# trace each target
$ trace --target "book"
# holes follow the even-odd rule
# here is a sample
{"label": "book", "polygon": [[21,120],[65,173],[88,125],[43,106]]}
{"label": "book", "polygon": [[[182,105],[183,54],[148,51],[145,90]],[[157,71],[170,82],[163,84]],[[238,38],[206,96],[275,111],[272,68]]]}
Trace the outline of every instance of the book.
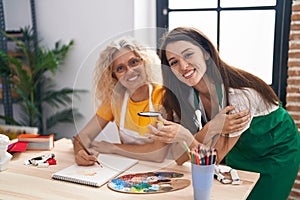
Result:
{"label": "book", "polygon": [[22,152],[26,151],[28,144],[27,142],[21,142],[15,141],[17,142],[11,143],[9,144],[7,150],[10,153]]}
{"label": "book", "polygon": [[103,185],[112,179],[119,175],[133,166],[138,162],[138,160],[120,156],[113,154],[99,154],[98,159],[104,167],[100,167],[99,165],[85,166],[79,166],[75,164],[54,173],[50,176],[54,179],[71,182],[81,184],[97,187],[99,187]]}
{"label": "book", "polygon": [[51,150],[54,146],[54,134],[51,134],[46,136],[42,136],[38,134],[21,134],[17,136],[18,142],[26,142],[28,143],[27,150]]}

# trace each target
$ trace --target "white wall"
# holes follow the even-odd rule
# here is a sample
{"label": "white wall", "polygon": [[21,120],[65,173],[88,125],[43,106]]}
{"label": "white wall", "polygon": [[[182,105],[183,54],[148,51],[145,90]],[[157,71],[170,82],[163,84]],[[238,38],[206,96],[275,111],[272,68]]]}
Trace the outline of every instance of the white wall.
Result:
{"label": "white wall", "polygon": [[[52,48],[54,43],[59,40],[66,43],[73,39],[75,44],[60,71],[55,77],[58,88],[67,87],[74,87],[77,89],[83,89],[90,90],[92,86],[92,77],[93,70],[98,54],[104,43],[113,38],[118,36],[122,33],[128,33],[132,34],[132,30],[138,30],[133,34],[142,33],[143,39],[148,40],[151,44],[155,44],[155,33],[153,28],[155,27],[155,0],[79,0],[36,0],[36,17],[38,33],[38,37],[42,40],[42,44]],[[90,93],[81,96],[81,101],[75,100],[74,104],[84,116],[84,119],[75,121],[75,126],[64,124],[56,128],[61,133],[58,137],[71,137],[85,125],[95,112],[94,102]],[[31,19],[23,20],[31,16],[29,13],[16,15],[16,9],[19,13],[31,11],[25,7],[30,6],[29,0],[4,0],[5,8],[5,12],[15,14],[5,14],[9,19],[6,20],[6,27],[15,28],[16,30],[25,23],[31,24]],[[22,17],[21,22],[13,17]],[[0,107],[0,111],[4,108]],[[150,34],[145,36],[145,33]]]}

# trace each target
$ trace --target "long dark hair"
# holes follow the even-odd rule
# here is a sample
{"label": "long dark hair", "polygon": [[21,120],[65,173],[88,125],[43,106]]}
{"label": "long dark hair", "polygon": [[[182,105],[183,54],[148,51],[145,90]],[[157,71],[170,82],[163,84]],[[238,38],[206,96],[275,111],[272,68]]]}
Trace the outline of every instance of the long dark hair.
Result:
{"label": "long dark hair", "polygon": [[[171,102],[174,97],[175,96],[171,93],[175,93],[176,97],[180,99],[181,94],[178,94],[178,87],[184,83],[176,82],[177,77],[170,78],[171,74],[169,64],[166,57],[166,46],[170,43],[178,41],[187,41],[199,47],[210,55],[211,60],[207,61],[207,72],[206,72],[209,77],[213,77],[214,81],[224,84],[225,94],[227,105],[231,102],[228,101],[228,94],[229,88],[243,89],[244,88],[252,88],[260,94],[266,105],[272,105],[270,104],[278,105],[279,100],[273,89],[262,80],[256,76],[245,71],[234,67],[229,65],[223,61],[220,57],[218,52],[209,39],[200,31],[194,28],[190,27],[179,27],[174,29],[168,33],[162,38],[162,42],[160,48],[160,57],[163,67],[163,77],[164,85],[172,92],[166,92],[164,98],[166,103]],[[180,115],[185,108],[180,109],[178,104],[173,109],[176,113]],[[211,63],[213,63],[215,67],[210,67]],[[188,87],[180,89],[188,90]],[[177,89],[171,89],[177,86]],[[180,106],[182,102],[179,100]]]}

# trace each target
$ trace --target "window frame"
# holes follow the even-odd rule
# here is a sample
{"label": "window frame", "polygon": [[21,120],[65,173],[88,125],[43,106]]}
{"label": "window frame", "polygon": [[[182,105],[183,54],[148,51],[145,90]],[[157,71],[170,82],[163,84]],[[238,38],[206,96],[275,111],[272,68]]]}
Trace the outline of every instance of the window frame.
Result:
{"label": "window frame", "polygon": [[[275,9],[275,24],[274,39],[273,62],[273,67],[272,82],[271,86],[275,92],[278,96],[284,107],[286,104],[286,96],[287,78],[288,60],[289,38],[292,4],[292,0],[277,0],[275,6],[269,6],[247,7],[229,7],[223,8],[219,5],[221,0],[218,0],[218,4],[217,8],[191,9],[169,9],[168,4],[169,0],[156,0],[156,21],[157,27],[166,29],[167,31],[168,27],[169,18],[168,16],[169,12],[184,11],[217,11],[217,49],[219,49],[220,29],[220,12],[227,10],[262,10]],[[163,33],[159,30],[157,33],[157,38],[161,38]],[[157,44],[159,48],[159,40]]]}

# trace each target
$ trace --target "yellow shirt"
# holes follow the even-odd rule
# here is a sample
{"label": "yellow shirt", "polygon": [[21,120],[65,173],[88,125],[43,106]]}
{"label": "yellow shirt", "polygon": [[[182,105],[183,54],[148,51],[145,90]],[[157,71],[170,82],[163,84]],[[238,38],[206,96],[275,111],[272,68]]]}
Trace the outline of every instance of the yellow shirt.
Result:
{"label": "yellow shirt", "polygon": [[[144,134],[150,132],[146,125],[151,124],[155,126],[156,118],[138,116],[137,112],[149,111],[149,99],[139,102],[134,102],[129,98],[128,102],[127,107],[124,125],[125,128],[134,131],[138,132],[142,137]],[[120,123],[120,116],[123,98],[118,105],[118,106],[110,104],[108,105],[101,104],[96,114],[102,118],[108,121],[115,121],[119,129]],[[162,108],[162,99],[164,92],[164,88],[159,85],[153,85],[153,89],[151,99],[152,97],[152,103],[155,111],[160,111]]]}

